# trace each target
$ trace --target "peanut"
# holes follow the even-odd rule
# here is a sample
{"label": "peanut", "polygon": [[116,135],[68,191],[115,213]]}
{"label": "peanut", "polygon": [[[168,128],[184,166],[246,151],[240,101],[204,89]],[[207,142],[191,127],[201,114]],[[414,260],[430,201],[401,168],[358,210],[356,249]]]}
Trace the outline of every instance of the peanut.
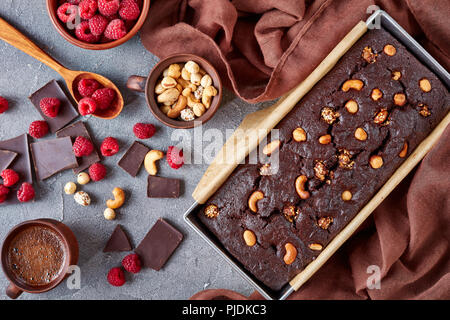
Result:
{"label": "peanut", "polygon": [[108,208],[115,209],[119,208],[124,204],[125,200],[125,192],[120,188],[117,187],[113,189],[112,193],[114,197],[114,200],[110,199],[106,201],[106,205]]}
{"label": "peanut", "polygon": [[180,94],[180,92],[175,88],[172,88],[165,90],[163,93],[157,96],[157,100],[159,103],[163,103],[167,102],[170,103],[174,103],[178,98]]}
{"label": "peanut", "polygon": [[195,115],[195,116],[200,117],[205,113],[206,109],[202,103],[195,103],[192,108]]}
{"label": "peanut", "polygon": [[377,169],[381,167],[382,167],[383,163],[383,158],[381,156],[377,155],[372,155],[369,160],[369,162],[372,168]]}
{"label": "peanut", "polygon": [[174,78],[167,76],[169,77],[164,77],[161,82],[161,86],[165,89],[174,88],[177,86],[177,82]]}
{"label": "peanut", "polygon": [[299,127],[292,132],[293,138],[295,141],[299,142],[303,142],[307,140],[307,135],[304,129]]}
{"label": "peanut", "polygon": [[281,144],[280,140],[274,140],[266,145],[263,149],[263,154],[269,156],[279,148]]}
{"label": "peanut", "polygon": [[431,84],[429,80],[425,78],[424,78],[419,81],[419,86],[420,88],[423,92],[427,92],[431,91]]}
{"label": "peanut", "polygon": [[262,191],[257,190],[252,193],[248,200],[248,205],[251,211],[257,213],[258,209],[257,206],[257,202],[265,197]]}
{"label": "peanut", "polygon": [[324,247],[320,244],[317,243],[313,243],[309,245],[309,248],[312,250],[317,251],[321,251],[323,248]]}
{"label": "peanut", "polygon": [[295,183],[295,188],[297,193],[301,199],[305,200],[309,198],[310,197],[310,193],[309,192],[305,190],[305,185],[308,179],[307,178],[305,175],[301,175],[297,177]]}
{"label": "peanut", "polygon": [[354,135],[357,140],[364,141],[367,139],[367,134],[365,130],[361,128],[357,128],[355,131]]}
{"label": "peanut", "polygon": [[286,252],[283,258],[284,262],[288,265],[292,264],[295,260],[297,256],[297,250],[293,244],[291,243],[286,243],[285,246],[285,250]]}
{"label": "peanut", "polygon": [[156,161],[160,160],[164,157],[164,153],[162,151],[158,150],[150,150],[146,155],[144,161],[144,166],[149,175],[156,175],[157,171]]}
{"label": "peanut", "polygon": [[179,64],[173,64],[169,66],[168,71],[168,76],[173,78],[176,79],[180,77],[181,75],[181,69]]}
{"label": "peanut", "polygon": [[332,138],[331,135],[327,134],[325,135],[324,135],[320,137],[319,138],[319,143],[325,145],[331,143]]}
{"label": "peanut", "polygon": [[247,246],[254,246],[256,243],[256,237],[254,233],[250,230],[245,230],[243,234],[243,237],[245,242]]}
{"label": "peanut", "polygon": [[344,83],[342,86],[342,91],[346,92],[352,89],[359,91],[363,88],[364,84],[361,80],[357,79],[352,79],[344,82]]}
{"label": "peanut", "polygon": [[358,112],[358,104],[354,99],[347,101],[345,105],[346,110],[351,114],[354,114]]}

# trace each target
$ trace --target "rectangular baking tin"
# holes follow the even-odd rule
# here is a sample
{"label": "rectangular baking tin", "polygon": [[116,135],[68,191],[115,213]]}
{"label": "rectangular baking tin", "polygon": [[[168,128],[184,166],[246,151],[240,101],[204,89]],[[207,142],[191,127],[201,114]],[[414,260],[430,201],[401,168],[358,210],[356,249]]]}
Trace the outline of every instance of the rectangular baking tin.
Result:
{"label": "rectangular baking tin", "polygon": [[[196,211],[202,206],[195,201],[185,213],[184,218],[185,222],[191,227],[222,257],[247,281],[263,296],[267,299],[274,300],[285,300],[295,289],[289,283],[279,291],[274,291],[266,286],[242,266],[238,260],[231,255],[215,237],[201,222],[195,215]],[[367,19],[366,24],[370,27],[377,24],[389,32],[409,50],[426,66],[438,76],[449,89],[450,85],[450,74],[392,18],[384,10],[378,10]],[[379,199],[380,204],[384,198]]]}

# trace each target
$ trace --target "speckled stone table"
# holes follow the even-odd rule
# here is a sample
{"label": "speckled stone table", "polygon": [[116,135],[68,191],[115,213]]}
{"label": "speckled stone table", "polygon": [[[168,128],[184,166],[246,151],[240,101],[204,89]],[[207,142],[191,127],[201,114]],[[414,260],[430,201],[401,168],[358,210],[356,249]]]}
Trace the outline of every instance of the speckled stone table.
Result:
{"label": "speckled stone table", "polygon": [[[142,169],[136,178],[131,177],[117,166],[117,162],[134,139],[132,128],[136,122],[149,122],[157,126],[157,134],[145,142],[149,147],[164,150],[170,145],[176,144],[183,133],[164,126],[155,119],[148,109],[143,96],[126,89],[125,84],[128,76],[134,74],[147,75],[158,59],[143,48],[138,35],[122,46],[106,51],[87,51],[74,46],[65,41],[52,26],[47,14],[44,1],[2,0],[0,4],[0,16],[26,34],[42,48],[68,68],[90,71],[104,75],[116,83],[123,94],[126,105],[121,115],[112,121],[90,118],[85,119],[97,146],[106,136],[115,136],[119,141],[121,149],[118,154],[103,161],[109,172],[105,180],[83,186],[83,190],[91,194],[93,203],[85,208],[75,203],[73,197],[64,195],[62,189],[66,182],[76,180],[70,169],[35,185],[38,199],[33,203],[0,207],[0,240],[4,239],[9,229],[25,220],[48,217],[61,220],[69,226],[77,236],[80,247],[81,289],[71,291],[64,283],[52,291],[39,295],[23,294],[19,299],[186,299],[200,290],[208,288],[228,288],[247,295],[253,289],[193,231],[183,222],[182,215],[193,202],[191,195],[197,183],[207,167],[207,163],[186,165],[178,170],[171,169],[164,160],[160,166],[160,175],[184,180],[183,196],[178,199],[147,199],[146,194],[146,172]],[[27,132],[30,122],[41,118],[28,99],[29,95],[52,79],[57,79],[60,84],[65,85],[60,76],[46,66],[0,40],[0,95],[10,100],[10,110],[0,116],[0,140],[8,139]],[[118,265],[125,254],[118,253],[106,254],[101,251],[117,223],[122,225],[136,247],[158,217],[165,217],[185,235],[184,241],[163,269],[158,272],[147,269],[135,276],[128,278],[127,284],[120,288],[113,288],[106,282],[106,274],[110,268]],[[235,97],[233,93],[225,90],[222,106],[214,117],[202,129],[219,129],[225,138],[226,131],[235,129],[245,115],[270,104],[249,105]],[[115,187],[122,187],[130,196],[114,222],[103,219],[104,201],[111,197],[111,190]],[[8,299],[4,291],[8,283],[3,273],[0,273],[0,299]],[[193,157],[195,152],[200,152],[193,147],[184,150]],[[190,140],[194,140],[193,131],[189,129]],[[213,141],[218,147],[225,141]]]}

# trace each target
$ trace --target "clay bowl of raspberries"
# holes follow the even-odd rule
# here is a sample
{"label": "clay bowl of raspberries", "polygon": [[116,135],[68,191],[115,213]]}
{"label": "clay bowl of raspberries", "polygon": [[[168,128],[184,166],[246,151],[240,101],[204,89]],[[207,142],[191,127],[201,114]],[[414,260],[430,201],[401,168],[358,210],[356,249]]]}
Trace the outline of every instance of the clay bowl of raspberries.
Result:
{"label": "clay bowl of raspberries", "polygon": [[121,45],[133,37],[142,26],[147,16],[150,5],[150,0],[47,0],[47,9],[52,22],[59,33],[69,42],[81,48],[92,50],[103,50],[112,48]]}

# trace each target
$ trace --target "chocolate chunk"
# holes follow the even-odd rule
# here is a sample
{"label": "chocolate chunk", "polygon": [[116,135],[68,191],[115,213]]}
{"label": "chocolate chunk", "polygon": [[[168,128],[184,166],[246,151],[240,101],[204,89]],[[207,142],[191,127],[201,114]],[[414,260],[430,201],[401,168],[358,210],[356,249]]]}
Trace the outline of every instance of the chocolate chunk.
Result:
{"label": "chocolate chunk", "polygon": [[7,169],[17,156],[17,153],[7,150],[0,150],[0,172],[6,169]]}
{"label": "chocolate chunk", "polygon": [[163,267],[183,239],[183,235],[176,229],[160,217],[136,249],[135,252],[140,256],[143,266],[151,268],[158,271]]}
{"label": "chocolate chunk", "polygon": [[129,240],[127,236],[123,230],[120,225],[117,225],[113,232],[104,249],[103,252],[110,252],[127,251],[131,251],[132,247]]}
{"label": "chocolate chunk", "polygon": [[[50,131],[53,133],[62,128],[76,118],[78,114],[71,101],[58,84],[55,80],[52,80],[43,87],[38,90],[32,94],[29,98],[44,120],[48,123]],[[42,111],[40,107],[40,103],[41,99],[48,97],[54,97],[60,100],[61,103],[58,115],[54,118],[49,117],[45,115]]]}
{"label": "chocolate chunk", "polygon": [[121,168],[133,177],[136,177],[147,153],[148,153],[150,149],[144,145],[139,142],[135,141],[134,142],[119,161],[118,164]]}
{"label": "chocolate chunk", "polygon": [[[74,141],[78,136],[82,136],[89,139],[93,144],[93,141],[83,121],[78,121],[56,132],[56,136],[59,138],[70,136]],[[94,151],[89,155],[78,158],[78,167],[73,169],[73,173],[77,174],[88,168],[91,165],[101,160],[100,159],[99,154],[94,146]]]}
{"label": "chocolate chunk", "polygon": [[20,178],[18,183],[13,186],[6,200],[2,203],[0,205],[19,203],[19,202],[16,196],[17,191],[20,187],[23,182],[33,183],[31,164],[30,160],[28,134],[24,134],[14,138],[4,141],[0,141],[0,149],[4,150],[8,150],[17,153],[17,157],[10,166],[9,168],[12,169],[18,173]]}
{"label": "chocolate chunk", "polygon": [[181,180],[176,179],[172,179],[161,177],[148,175],[148,179],[147,196],[150,198],[177,198],[180,196],[180,192]]}
{"label": "chocolate chunk", "polygon": [[63,170],[78,167],[77,160],[73,152],[71,137],[64,137],[60,138],[38,141],[40,142],[31,143],[31,151],[33,159],[36,177],[39,180],[43,180]]}

